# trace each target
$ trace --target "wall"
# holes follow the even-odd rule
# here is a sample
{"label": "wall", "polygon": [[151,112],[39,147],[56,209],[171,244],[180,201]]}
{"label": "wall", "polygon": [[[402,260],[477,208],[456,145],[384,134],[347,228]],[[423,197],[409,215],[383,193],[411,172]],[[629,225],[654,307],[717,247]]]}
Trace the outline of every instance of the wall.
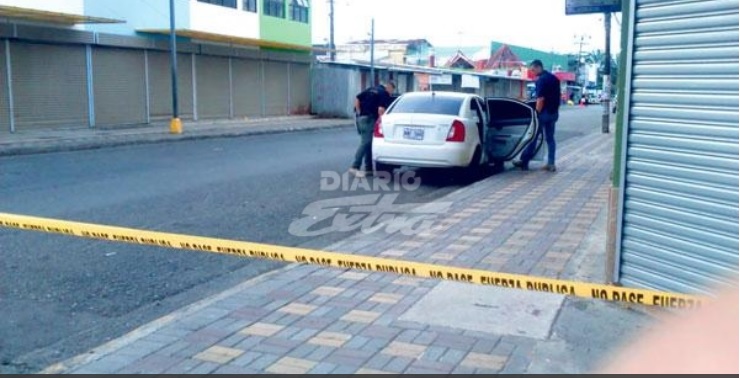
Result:
{"label": "wall", "polygon": [[311,25],[274,17],[261,15],[260,18],[260,39],[306,46],[311,46]]}
{"label": "wall", "polygon": [[[166,45],[144,37],[122,37],[85,31],[25,26],[14,28],[14,23],[0,29],[0,77],[4,77],[6,57],[5,42],[10,37],[10,60],[13,64],[13,121],[7,110],[11,95],[6,86],[0,86],[0,109],[0,134],[14,129],[20,133],[30,129],[83,128],[91,126],[110,127],[129,124],[142,124],[151,119],[160,120],[170,114],[170,87],[169,56]],[[180,52],[178,61],[181,69],[179,75],[182,113],[185,119],[189,117],[195,105],[205,116],[209,114],[221,118],[229,117],[304,114],[310,109],[310,57],[305,54],[285,54],[248,49],[228,48],[211,45],[198,45],[186,44],[193,53]],[[220,85],[226,94],[219,103],[204,100],[212,97],[203,81],[208,82],[212,74],[224,78]],[[285,84],[285,90],[273,91],[268,109],[264,94],[278,78]],[[196,61],[227,60],[227,65],[197,64],[194,69],[192,63],[194,55]],[[282,73],[266,77],[261,65],[266,69],[278,67]],[[233,84],[228,82],[228,58],[234,66]],[[224,110],[223,103],[240,108],[232,114]],[[201,78],[201,85],[194,89],[191,82],[193,77]],[[95,96],[88,96],[88,83],[92,83]],[[88,45],[91,52],[88,63],[86,53]],[[243,109],[245,104],[250,107],[248,111]]]}
{"label": "wall", "polygon": [[[289,7],[289,0],[286,0],[285,11],[286,18],[280,18],[264,15],[262,5],[262,0],[258,0],[258,6],[260,13],[260,38],[266,40],[278,42],[308,46],[312,46],[311,31],[311,26],[310,21],[308,24],[290,20]],[[308,19],[311,20],[313,9],[309,7],[309,15]]]}
{"label": "wall", "polygon": [[[190,14],[190,28],[199,31],[256,39],[260,38],[260,16],[256,13],[199,2],[196,0],[192,0]],[[239,1],[239,6],[241,9],[241,1]]]}
{"label": "wall", "polygon": [[[169,0],[84,0],[85,15],[126,20],[126,23],[118,24],[96,24],[86,25],[84,29],[98,32],[128,35],[136,35],[136,29],[169,29],[170,25],[169,14]],[[191,13],[190,0],[176,0],[175,4],[176,16],[176,27],[180,29],[186,29],[190,27],[190,17]]]}
{"label": "wall", "polygon": [[[609,199],[606,251],[607,256],[605,270],[608,283],[616,283],[618,278],[617,253],[616,249],[617,239],[618,221],[620,190],[620,178],[622,173],[621,158],[623,146],[623,130],[625,126],[625,114],[628,110],[625,106],[626,102],[622,99],[627,96],[626,89],[627,53],[620,54],[619,71],[619,77],[616,88],[620,96],[618,106],[618,111],[616,115],[614,132],[615,136],[614,159],[611,177],[612,184],[610,188]],[[627,52],[629,48],[629,25],[635,21],[630,18],[630,1],[624,1],[622,5],[621,52]]]}
{"label": "wall", "polygon": [[84,14],[85,7],[84,4],[85,0],[45,0],[41,1],[19,0],[0,0],[0,5],[34,9],[46,11],[65,13],[76,14],[80,15]]}
{"label": "wall", "polygon": [[359,90],[361,83],[359,70],[347,68],[333,67],[325,65],[315,65],[312,71],[312,111],[316,114],[327,117],[353,117],[353,102],[354,96]]}

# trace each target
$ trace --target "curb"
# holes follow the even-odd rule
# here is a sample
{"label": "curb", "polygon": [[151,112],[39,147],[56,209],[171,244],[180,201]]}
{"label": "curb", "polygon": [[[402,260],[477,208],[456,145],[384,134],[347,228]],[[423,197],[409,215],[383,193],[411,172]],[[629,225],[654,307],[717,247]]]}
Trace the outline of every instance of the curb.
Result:
{"label": "curb", "polygon": [[137,145],[158,144],[189,141],[250,136],[285,134],[295,132],[304,132],[347,128],[353,126],[349,120],[347,123],[325,125],[313,127],[287,127],[268,129],[251,129],[209,133],[205,132],[198,134],[186,134],[174,136],[167,134],[157,135],[148,139],[143,139],[138,135],[128,136],[118,139],[91,141],[78,141],[74,140],[64,141],[54,145],[35,145],[15,147],[0,148],[0,157],[28,155],[62,152],[68,152]]}

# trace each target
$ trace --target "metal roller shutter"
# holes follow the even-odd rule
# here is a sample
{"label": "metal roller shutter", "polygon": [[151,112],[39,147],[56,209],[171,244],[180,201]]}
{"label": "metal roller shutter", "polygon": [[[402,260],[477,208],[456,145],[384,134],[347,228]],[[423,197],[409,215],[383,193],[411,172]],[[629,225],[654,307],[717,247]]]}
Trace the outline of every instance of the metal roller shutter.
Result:
{"label": "metal roller shutter", "polygon": [[269,61],[264,61],[265,111],[265,116],[276,116],[287,115],[288,111],[289,97],[288,64],[279,62]]}
{"label": "metal roller shutter", "polygon": [[234,105],[234,112],[236,117],[259,117],[262,113],[262,101],[263,97],[261,77],[261,66],[260,62],[256,60],[240,59],[232,59],[233,79]]}
{"label": "metal roller shutter", "polygon": [[95,125],[104,125],[142,124],[146,122],[146,86],[144,50],[102,48],[94,47],[93,52],[93,78],[95,109]]}
{"label": "metal roller shutter", "polygon": [[[168,52],[149,51],[148,55],[149,73],[149,83],[150,115],[153,120],[163,120],[172,117],[172,97],[170,56]],[[193,119],[193,93],[192,56],[188,54],[178,54],[178,85],[180,116],[184,119]]]}
{"label": "metal roller shutter", "polygon": [[9,95],[7,81],[7,70],[5,44],[5,40],[0,40],[0,133],[5,133],[10,131],[9,99]]}
{"label": "metal roller shutter", "polygon": [[300,64],[292,63],[290,73],[290,114],[308,114],[310,110],[310,94],[311,90],[310,85],[310,66],[306,64]]}
{"label": "metal roller shutter", "polygon": [[206,56],[198,56],[196,61],[197,91],[197,98],[198,116],[200,119],[227,118],[230,116],[230,95],[229,60],[225,58]]}
{"label": "metal roller shutter", "polygon": [[16,126],[16,130],[23,130],[54,127],[89,127],[89,118],[86,67],[86,52],[84,46],[53,45],[12,42],[10,46]]}
{"label": "metal roller shutter", "polygon": [[738,0],[691,1],[633,0],[635,26],[631,36],[630,82],[624,163],[623,204],[620,223],[620,283],[630,286],[688,293],[701,293],[716,285],[732,281],[738,267]]}

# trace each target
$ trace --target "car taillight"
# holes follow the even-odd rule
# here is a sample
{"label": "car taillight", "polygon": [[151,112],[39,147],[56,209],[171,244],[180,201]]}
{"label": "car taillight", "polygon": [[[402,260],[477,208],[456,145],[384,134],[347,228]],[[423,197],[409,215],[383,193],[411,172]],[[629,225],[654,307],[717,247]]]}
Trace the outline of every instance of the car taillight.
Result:
{"label": "car taillight", "polygon": [[466,136],[465,125],[461,121],[457,120],[453,122],[453,123],[448,134],[447,141],[450,142],[464,142]]}
{"label": "car taillight", "polygon": [[374,132],[373,134],[375,138],[384,138],[384,136],[382,128],[382,124],[381,117],[380,119],[379,117],[374,126]]}

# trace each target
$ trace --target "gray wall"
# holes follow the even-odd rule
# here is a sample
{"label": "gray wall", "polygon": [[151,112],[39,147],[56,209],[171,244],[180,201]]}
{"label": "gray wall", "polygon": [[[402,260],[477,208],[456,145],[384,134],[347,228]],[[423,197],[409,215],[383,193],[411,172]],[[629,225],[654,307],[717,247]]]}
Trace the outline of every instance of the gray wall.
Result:
{"label": "gray wall", "polygon": [[[2,24],[0,30],[0,132],[59,128],[114,127],[125,125],[139,125],[169,118],[171,114],[171,81],[167,41],[159,38],[134,37],[24,25]],[[273,52],[193,43],[180,41],[178,45],[178,76],[181,117],[185,119],[215,119],[306,114],[310,112],[310,55]]]}
{"label": "gray wall", "polygon": [[315,65],[312,74],[312,111],[320,116],[331,117],[353,117],[354,96],[359,93],[361,84],[360,71],[350,68],[346,68],[334,67],[326,65]]}
{"label": "gray wall", "polygon": [[[363,74],[369,79],[369,69],[365,67],[345,66],[326,64],[315,64],[312,70],[312,112],[320,116],[331,117],[354,117],[353,106],[355,95],[362,90],[362,78]],[[484,97],[507,97],[519,99],[519,88],[523,85],[527,85],[522,81],[503,78],[481,78],[481,84],[479,89],[467,88],[461,88],[462,79],[460,74],[453,74],[453,85],[435,85],[434,89],[440,91],[451,91],[477,94]],[[411,72],[394,72],[393,76],[397,86],[397,92],[401,94],[419,89],[418,77]],[[378,70],[377,75],[382,82],[389,79],[390,75],[387,70]]]}

